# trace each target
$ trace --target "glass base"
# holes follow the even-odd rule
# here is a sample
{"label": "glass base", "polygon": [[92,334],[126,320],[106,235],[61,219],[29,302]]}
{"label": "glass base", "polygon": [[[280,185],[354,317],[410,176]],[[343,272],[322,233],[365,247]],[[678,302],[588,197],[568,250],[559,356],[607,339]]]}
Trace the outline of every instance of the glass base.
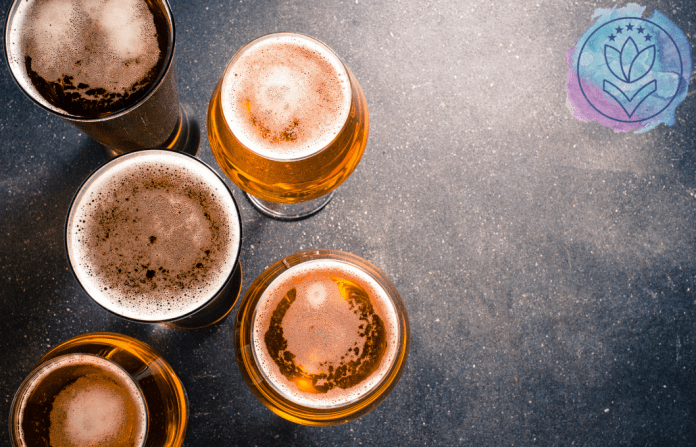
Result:
{"label": "glass base", "polygon": [[[181,119],[181,124],[178,130],[169,140],[158,147],[187,153],[195,157],[199,150],[201,137],[200,126],[193,114],[189,105],[180,103],[179,107]],[[110,160],[123,153],[123,151],[119,151],[109,147],[102,145],[102,151],[105,158]]]}
{"label": "glass base", "polygon": [[297,203],[281,203],[262,200],[248,193],[245,194],[250,203],[260,212],[267,216],[278,220],[289,221],[304,219],[313,215],[320,211],[330,202],[334,195],[335,191],[331,191],[330,193],[313,200]]}

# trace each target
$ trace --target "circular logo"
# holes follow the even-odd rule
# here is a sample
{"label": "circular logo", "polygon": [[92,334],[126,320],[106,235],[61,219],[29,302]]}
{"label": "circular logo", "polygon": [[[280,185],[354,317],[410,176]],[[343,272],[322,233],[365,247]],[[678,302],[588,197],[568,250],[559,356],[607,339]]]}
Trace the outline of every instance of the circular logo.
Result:
{"label": "circular logo", "polygon": [[576,72],[579,86],[586,100],[600,114],[614,121],[625,123],[636,123],[654,118],[668,108],[677,95],[684,68],[679,48],[670,34],[657,23],[638,17],[624,17],[607,22],[592,32],[583,45],[577,59]]}

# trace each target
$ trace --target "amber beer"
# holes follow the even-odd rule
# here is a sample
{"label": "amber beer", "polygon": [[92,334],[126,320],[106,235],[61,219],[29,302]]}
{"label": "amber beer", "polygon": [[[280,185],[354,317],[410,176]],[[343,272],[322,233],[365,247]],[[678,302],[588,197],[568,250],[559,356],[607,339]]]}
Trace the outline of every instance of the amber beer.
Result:
{"label": "amber beer", "polygon": [[230,61],[212,96],[208,110],[208,136],[214,156],[223,170],[238,186],[249,194],[253,203],[263,211],[264,202],[292,204],[320,200],[346,180],[360,161],[368,139],[369,119],[367,104],[361,88],[352,73],[326,45],[310,37],[291,33],[277,33],[258,38],[245,46]]}
{"label": "amber beer", "polygon": [[142,447],[177,447],[183,445],[187,425],[188,409],[186,393],[179,379],[168,363],[149,346],[131,337],[112,333],[90,333],[73,338],[59,345],[44,356],[21,385],[13,400],[10,417],[10,434],[14,447],[31,447],[39,445],[63,446]]}
{"label": "amber beer", "polygon": [[121,155],[95,171],[84,183],[73,200],[66,224],[66,248],[72,271],[89,296],[102,307],[122,317],[143,322],[169,322],[177,326],[191,328],[214,324],[230,312],[241,290],[241,267],[239,263],[241,240],[241,221],[235,200],[227,186],[213,170],[195,157],[174,151],[147,149]]}
{"label": "amber beer", "polygon": [[366,414],[383,401],[395,385],[405,365],[410,339],[408,320],[403,301],[391,281],[376,267],[355,255],[333,250],[314,250],[291,255],[268,268],[250,287],[239,310],[235,338],[237,357],[242,373],[252,390],[266,406],[277,414],[294,422],[310,425],[328,425],[346,422]]}
{"label": "amber beer", "polygon": [[14,78],[25,93],[39,105],[76,126],[103,144],[107,155],[112,156],[130,150],[149,147],[164,147],[195,152],[198,146],[196,125],[179,103],[174,74],[174,26],[171,11],[166,0],[15,0],[7,20],[5,37],[7,58]]}

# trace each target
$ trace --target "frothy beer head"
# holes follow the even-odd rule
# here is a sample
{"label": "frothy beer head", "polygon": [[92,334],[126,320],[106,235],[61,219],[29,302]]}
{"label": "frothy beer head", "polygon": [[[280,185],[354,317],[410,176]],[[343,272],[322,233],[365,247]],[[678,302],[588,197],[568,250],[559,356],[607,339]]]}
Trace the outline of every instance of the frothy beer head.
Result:
{"label": "frothy beer head", "polygon": [[108,115],[131,106],[150,91],[165,63],[172,33],[166,20],[143,0],[29,0],[19,3],[8,30],[8,59],[17,80],[38,102],[55,112],[77,117],[95,118]]}
{"label": "frothy beer head", "polygon": [[372,277],[357,267],[337,260],[314,260],[299,264],[279,275],[265,290],[258,303],[252,325],[254,356],[260,369],[272,385],[287,399],[302,406],[314,408],[329,408],[346,405],[356,401],[377,387],[388,373],[398,354],[399,346],[399,322],[394,305],[385,291]]}
{"label": "frothy beer head", "polygon": [[145,401],[137,385],[125,371],[111,361],[91,355],[72,354],[59,357],[45,364],[30,380],[19,402],[21,418],[17,421],[21,426],[21,445],[33,445],[37,436],[45,441],[46,437],[34,431],[48,428],[48,439],[52,447],[130,447],[143,445],[147,432],[147,413]]}
{"label": "frothy beer head", "polygon": [[218,293],[232,273],[238,258],[241,234],[239,216],[233,197],[220,178],[204,164],[183,154],[161,150],[145,150],[127,154],[110,162],[90,177],[75,197],[67,222],[66,239],[69,258],[77,278],[91,297],[105,308],[125,317],[143,321],[161,321],[179,318],[201,307]]}
{"label": "frothy beer head", "polygon": [[330,143],[338,134],[347,120],[351,105],[351,87],[346,69],[336,55],[326,46],[312,38],[295,34],[274,34],[257,39],[246,46],[238,53],[227,68],[222,83],[221,97],[223,114],[231,130],[244,146],[265,158],[280,160],[290,160],[304,158],[319,151]]}

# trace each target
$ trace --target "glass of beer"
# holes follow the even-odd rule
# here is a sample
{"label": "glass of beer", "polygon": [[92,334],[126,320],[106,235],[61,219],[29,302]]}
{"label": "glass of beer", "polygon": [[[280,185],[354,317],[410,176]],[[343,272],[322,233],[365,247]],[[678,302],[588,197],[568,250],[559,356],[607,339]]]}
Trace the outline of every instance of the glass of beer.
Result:
{"label": "glass of beer", "polygon": [[366,99],[355,77],[330,48],[313,38],[293,33],[278,33],[260,37],[240,49],[229,63],[213,94],[208,108],[207,131],[213,154],[221,168],[247,195],[252,204],[265,215],[283,220],[299,219],[316,213],[330,201],[334,191],[353,171],[362,157],[368,139],[369,117]]}
{"label": "glass of beer", "polygon": [[181,328],[195,328],[217,323],[230,312],[241,290],[242,272],[239,260],[241,241],[241,219],[233,195],[222,179],[205,163],[185,153],[159,149],[146,149],[120,155],[104,165],[87,178],[73,199],[66,223],[66,251],[74,274],[88,295],[102,307],[122,317],[142,322],[166,322]]}
{"label": "glass of beer", "polygon": [[333,425],[351,421],[369,412],[382,402],[395,386],[406,364],[410,337],[408,318],[403,301],[392,282],[376,267],[358,256],[335,250],[310,250],[289,256],[275,263],[261,274],[249,288],[238,311],[235,334],[236,356],[243,376],[253,392],[269,409],[287,420],[306,425]]}
{"label": "glass of beer", "polygon": [[10,435],[14,447],[87,445],[91,446],[174,447],[182,446],[186,432],[188,413],[188,401],[183,385],[169,364],[150,346],[128,336],[112,333],[91,333],[74,337],[51,350],[40,360],[15,394],[10,413]]}
{"label": "glass of beer", "polygon": [[173,18],[167,0],[15,0],[10,10],[5,27],[5,51],[13,77],[27,96],[41,107],[71,123],[102,144],[105,156],[109,158],[130,150],[153,147],[163,147],[196,154],[200,144],[200,130],[198,124],[178,99],[174,65],[175,33]]}

